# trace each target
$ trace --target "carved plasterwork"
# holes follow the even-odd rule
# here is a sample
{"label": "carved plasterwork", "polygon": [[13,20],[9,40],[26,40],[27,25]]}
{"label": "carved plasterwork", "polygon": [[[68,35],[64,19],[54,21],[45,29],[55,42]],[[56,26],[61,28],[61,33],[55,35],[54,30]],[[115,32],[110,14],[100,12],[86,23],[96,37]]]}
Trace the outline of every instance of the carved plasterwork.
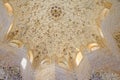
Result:
{"label": "carved plasterwork", "polygon": [[22,80],[21,72],[20,71],[20,67],[16,66],[11,66],[13,67],[9,66],[5,67],[7,66],[0,66],[0,79],[3,80],[7,79],[10,80],[16,79],[17,80]]}
{"label": "carved plasterwork", "polygon": [[91,76],[90,80],[119,80],[120,78],[120,77],[119,73],[117,73],[113,71],[99,70],[101,71],[95,71]]}
{"label": "carved plasterwork", "polygon": [[120,50],[120,32],[115,32],[113,35],[113,36],[116,41],[118,47]]}
{"label": "carved plasterwork", "polygon": [[[53,57],[57,58],[61,58],[61,56],[64,56],[67,62],[68,63],[73,64],[75,63],[75,59],[78,52],[77,49],[82,49],[82,52],[87,51],[88,45],[92,43],[98,43],[99,46],[102,47],[104,43],[99,32],[96,21],[95,21],[106,6],[108,7],[111,5],[106,5],[106,0],[89,0],[91,1],[85,0],[37,0],[9,0],[9,2],[13,8],[14,17],[13,26],[14,27],[7,37],[10,39],[20,40],[23,42],[30,48],[32,48],[33,56],[33,63],[37,65],[43,60],[44,62],[45,57],[48,56],[48,57],[53,59]],[[56,60],[55,58],[53,61]]]}

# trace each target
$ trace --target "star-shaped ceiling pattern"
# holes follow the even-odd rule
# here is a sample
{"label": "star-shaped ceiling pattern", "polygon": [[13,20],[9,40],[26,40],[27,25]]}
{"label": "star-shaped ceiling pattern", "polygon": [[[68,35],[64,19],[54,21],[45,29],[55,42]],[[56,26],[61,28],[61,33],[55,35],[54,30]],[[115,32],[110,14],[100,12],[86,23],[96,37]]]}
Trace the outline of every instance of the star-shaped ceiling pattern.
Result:
{"label": "star-shaped ceiling pattern", "polygon": [[33,49],[34,57],[34,58],[39,57],[39,59],[43,59],[43,57],[56,55],[59,56],[63,55],[65,56],[69,56],[74,59],[79,51],[78,49],[82,48],[83,49],[87,49],[87,46],[91,43],[96,43],[100,44],[98,40],[102,41],[101,36],[96,23],[96,20],[105,7],[104,5],[105,5],[106,0],[9,0],[9,2],[13,8],[14,12],[13,13],[14,15],[13,28],[8,37],[11,39],[19,40],[23,41],[26,45],[28,45]]}

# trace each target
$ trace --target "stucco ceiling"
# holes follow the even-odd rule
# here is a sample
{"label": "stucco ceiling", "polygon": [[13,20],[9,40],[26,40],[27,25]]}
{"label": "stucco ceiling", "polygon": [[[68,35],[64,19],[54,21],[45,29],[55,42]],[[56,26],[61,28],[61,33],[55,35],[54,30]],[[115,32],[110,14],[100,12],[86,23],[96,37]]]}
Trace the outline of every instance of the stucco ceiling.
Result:
{"label": "stucco ceiling", "polygon": [[[111,8],[111,4],[106,0],[9,0],[8,3],[12,6],[14,19],[12,25],[13,23],[13,27],[11,31],[8,36],[8,39],[13,40],[19,40],[23,42],[30,50],[31,48],[35,61],[37,58],[36,64],[43,60],[44,58],[51,59],[51,57],[56,59],[53,59],[53,62],[56,62],[57,58],[61,58],[64,55],[63,60],[67,62],[68,63],[74,62],[76,56],[80,51],[82,52],[89,51],[89,47],[88,46],[93,43],[98,44],[99,47],[102,47],[103,43],[103,39],[99,29],[100,29],[100,24],[101,19],[105,14],[105,9]],[[72,60],[70,62],[69,58],[70,59]]]}

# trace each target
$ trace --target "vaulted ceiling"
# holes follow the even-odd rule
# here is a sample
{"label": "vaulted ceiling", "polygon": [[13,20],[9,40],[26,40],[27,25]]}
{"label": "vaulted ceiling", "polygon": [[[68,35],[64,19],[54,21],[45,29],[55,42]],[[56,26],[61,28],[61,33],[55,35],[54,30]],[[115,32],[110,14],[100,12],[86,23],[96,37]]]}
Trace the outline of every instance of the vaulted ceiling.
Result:
{"label": "vaulted ceiling", "polygon": [[[8,7],[10,15],[14,17],[12,24],[12,28],[9,34],[8,35],[8,39],[12,41],[13,40],[18,40],[24,43],[25,45],[29,50],[29,56],[31,55],[33,56],[31,61],[33,61],[34,66],[38,66],[38,63],[42,63],[46,62],[46,64],[55,63],[59,64],[60,62],[65,64],[69,66],[73,64],[75,64],[75,60],[78,54],[82,52],[83,53],[88,52],[92,50],[100,48],[105,47],[104,40],[104,39],[101,32],[100,25],[101,22],[109,10],[111,6],[111,3],[106,0],[9,0],[5,0],[6,6]],[[93,49],[91,48],[94,47]]]}

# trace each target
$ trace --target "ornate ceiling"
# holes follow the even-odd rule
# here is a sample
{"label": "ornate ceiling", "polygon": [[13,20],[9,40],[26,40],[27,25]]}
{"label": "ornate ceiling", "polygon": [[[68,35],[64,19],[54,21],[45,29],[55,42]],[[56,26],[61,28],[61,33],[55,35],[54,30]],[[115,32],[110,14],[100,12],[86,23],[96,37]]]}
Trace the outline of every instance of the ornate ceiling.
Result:
{"label": "ornate ceiling", "polygon": [[37,66],[39,62],[40,63],[44,63],[45,62],[46,64],[55,63],[59,64],[60,62],[65,64],[66,65],[73,65],[75,62],[76,55],[80,52],[90,51],[89,50],[89,45],[93,44],[93,43],[98,45],[95,47],[103,47],[104,45],[103,39],[100,30],[100,23],[102,19],[105,15],[106,14],[106,10],[104,9],[108,9],[111,7],[111,3],[110,3],[106,0],[8,0],[10,1],[5,0],[5,3],[9,3],[12,7],[12,9],[8,12],[12,12],[11,13],[14,18],[13,22],[11,23],[12,24],[12,29],[8,35],[8,39],[11,40],[17,40],[21,41],[30,49],[33,56],[33,64]]}
{"label": "ornate ceiling", "polygon": [[[0,0],[0,79],[9,79],[14,80],[12,79],[34,80],[38,80],[40,79],[45,80],[49,79],[54,80],[62,79],[63,80],[83,80],[92,79],[90,80],[101,79],[105,80],[113,79],[118,80],[120,79],[119,72],[120,70],[119,65],[120,59],[117,53],[116,49],[111,49],[114,47],[120,47],[120,35],[119,26],[117,22],[119,22],[119,8],[115,5],[106,0]],[[111,7],[112,5],[112,9],[107,17],[110,22],[105,20],[102,26],[102,32],[101,29],[101,23]],[[114,46],[112,42],[112,38],[116,42],[117,46]],[[107,43],[110,41],[110,47]],[[112,34],[106,34],[110,32]],[[113,37],[109,37],[109,35]],[[116,1],[118,0],[113,0]],[[108,30],[109,27],[109,32]],[[31,65],[32,62],[32,67]],[[90,77],[91,74],[91,79]]]}

